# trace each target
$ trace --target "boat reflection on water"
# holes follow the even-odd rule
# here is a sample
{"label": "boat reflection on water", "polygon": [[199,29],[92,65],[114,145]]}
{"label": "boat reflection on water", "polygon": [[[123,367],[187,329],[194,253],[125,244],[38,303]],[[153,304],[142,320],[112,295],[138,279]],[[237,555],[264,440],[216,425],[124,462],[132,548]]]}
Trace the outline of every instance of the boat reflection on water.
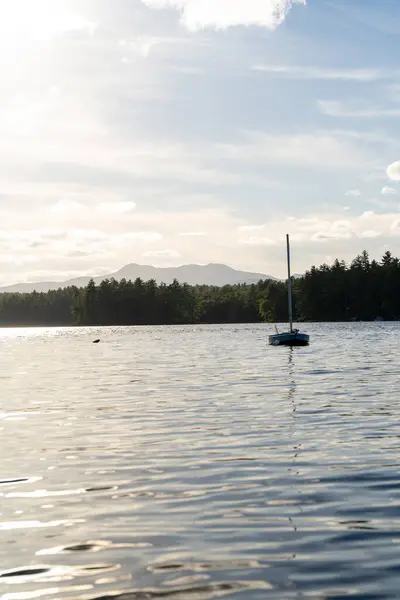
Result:
{"label": "boat reflection on water", "polygon": [[[296,379],[295,356],[296,350],[289,346],[288,350],[288,360],[287,379],[288,385],[286,397],[286,403],[291,412],[291,423],[289,431],[289,443],[293,450],[293,457],[291,464],[288,468],[288,474],[292,481],[290,486],[295,496],[301,493],[297,485],[297,479],[300,474],[296,463],[302,448],[301,442],[297,441],[296,421],[297,417],[296,413],[297,407],[297,388]],[[295,533],[298,534],[298,526],[295,514],[288,516],[289,522]],[[292,497],[293,507],[296,511],[302,512],[301,502],[294,502]],[[294,551],[291,558],[296,559],[296,552]]]}

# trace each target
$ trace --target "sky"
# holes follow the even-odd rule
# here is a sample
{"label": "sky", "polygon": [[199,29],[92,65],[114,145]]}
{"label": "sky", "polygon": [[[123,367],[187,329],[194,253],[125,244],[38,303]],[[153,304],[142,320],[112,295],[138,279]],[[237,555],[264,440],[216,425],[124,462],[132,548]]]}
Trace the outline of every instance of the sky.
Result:
{"label": "sky", "polygon": [[293,272],[302,272],[314,264],[331,263],[336,257],[349,261],[365,248],[377,260],[388,250],[400,255],[400,65],[400,2],[396,0],[39,0],[0,0],[0,284],[106,274],[132,262],[162,266],[213,262],[283,277],[286,271],[285,233],[291,234]]}

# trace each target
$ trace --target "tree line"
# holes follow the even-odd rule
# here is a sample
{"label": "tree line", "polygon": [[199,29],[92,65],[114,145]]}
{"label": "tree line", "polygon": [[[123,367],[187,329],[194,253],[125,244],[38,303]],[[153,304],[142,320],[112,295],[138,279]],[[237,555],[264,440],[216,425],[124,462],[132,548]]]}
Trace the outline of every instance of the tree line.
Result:
{"label": "tree line", "polygon": [[[286,322],[288,317],[287,298],[287,282],[263,279],[254,284],[225,285],[221,287],[200,285],[192,286],[175,280],[170,284],[157,284],[154,280],[144,281],[139,278],[134,281],[105,279],[98,285],[91,279],[86,287],[78,288],[73,286],[44,293],[0,293],[0,326],[139,325],[229,323]],[[344,321],[359,320],[368,321],[380,318],[387,320],[400,320],[400,261],[389,252],[385,253],[380,262],[370,259],[365,250],[349,264],[336,259],[331,266],[324,264],[317,268],[313,266],[304,276],[293,280],[293,301],[295,321]]]}

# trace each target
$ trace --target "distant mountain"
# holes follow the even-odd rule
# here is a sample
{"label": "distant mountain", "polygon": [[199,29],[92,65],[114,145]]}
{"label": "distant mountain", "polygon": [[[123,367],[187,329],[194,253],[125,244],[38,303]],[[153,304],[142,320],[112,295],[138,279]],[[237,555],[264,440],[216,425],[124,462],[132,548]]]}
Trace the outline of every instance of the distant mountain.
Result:
{"label": "distant mountain", "polygon": [[[107,278],[134,280],[139,277],[145,281],[153,279],[160,283],[170,284],[175,279],[182,283],[219,286],[241,283],[256,283],[261,279],[268,279],[277,280],[277,278],[264,274],[236,270],[224,264],[192,265],[184,265],[177,267],[160,268],[152,266],[132,263],[123,267],[115,273],[94,277],[94,281],[98,283]],[[82,287],[86,285],[90,279],[90,275],[59,282],[45,282],[23,283],[0,287],[0,293],[9,292],[45,292],[49,290],[73,286]]]}

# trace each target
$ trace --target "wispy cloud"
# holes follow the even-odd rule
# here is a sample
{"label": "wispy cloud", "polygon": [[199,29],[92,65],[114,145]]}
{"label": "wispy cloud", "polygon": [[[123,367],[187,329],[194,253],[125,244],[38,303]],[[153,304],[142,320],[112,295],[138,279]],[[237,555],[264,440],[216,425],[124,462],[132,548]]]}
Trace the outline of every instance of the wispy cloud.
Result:
{"label": "wispy cloud", "polygon": [[338,81],[351,81],[363,83],[367,83],[393,77],[393,73],[388,73],[387,71],[376,69],[340,69],[329,67],[322,67],[307,65],[288,65],[262,64],[253,65],[252,70],[267,73],[279,77],[293,79]]}
{"label": "wispy cloud", "polygon": [[187,231],[185,232],[179,232],[179,235],[182,237],[195,237],[193,238],[199,237],[203,237],[207,236],[207,233],[203,231]]}
{"label": "wispy cloud", "polygon": [[245,161],[257,161],[261,163],[267,160],[275,163],[312,168],[338,169],[336,168],[352,169],[358,166],[365,166],[368,162],[368,154],[362,147],[334,135],[324,134],[317,132],[309,133],[273,135],[259,131],[257,132],[246,132],[243,136],[241,142],[235,145],[221,144],[217,146],[217,151],[227,158]]}
{"label": "wispy cloud", "polygon": [[268,246],[275,245],[276,241],[268,237],[262,237],[252,236],[252,237],[244,239],[239,241],[239,243],[252,246]]}
{"label": "wispy cloud", "polygon": [[358,197],[361,195],[361,191],[358,189],[351,189],[347,191],[346,191],[345,195],[349,197]]}
{"label": "wispy cloud", "polygon": [[305,249],[316,243],[331,243],[330,248],[336,248],[335,253],[341,248],[334,243],[340,241],[352,241],[352,246],[357,252],[357,240],[377,238],[381,236],[392,236],[397,227],[393,225],[400,217],[399,213],[395,212],[380,214],[373,211],[364,211],[363,213],[354,215],[344,219],[337,214],[321,214],[300,218],[290,217],[279,222],[274,220],[260,225],[241,227],[240,232],[244,233],[252,229],[257,232],[259,239],[267,239],[271,241],[271,247],[275,244],[283,245],[284,235],[288,231],[299,248]]}
{"label": "wispy cloud", "polygon": [[207,27],[213,27],[217,29],[223,29],[234,26],[243,25],[257,25],[273,30],[284,21],[288,13],[294,5],[306,5],[306,0],[253,0],[249,2],[244,0],[200,0],[142,0],[145,4],[152,8],[174,7],[180,12],[182,22],[188,29],[194,31]]}
{"label": "wispy cloud", "polygon": [[384,195],[395,195],[397,194],[397,190],[395,188],[388,186],[384,186],[381,191],[381,194]]}
{"label": "wispy cloud", "polygon": [[[0,120],[0,234],[0,279],[12,280],[78,273],[112,272],[127,262],[147,260],[158,264],[224,262],[240,268],[275,274],[285,270],[284,236],[288,229],[298,247],[294,255],[299,270],[330,255],[347,258],[365,245],[377,252],[399,232],[389,224],[400,219],[396,197],[378,191],[388,183],[387,177],[400,180],[400,166],[385,167],[398,156],[398,119],[374,120],[383,111],[398,109],[396,81],[400,81],[394,50],[381,61],[374,49],[383,40],[353,33],[344,16],[333,29],[325,3],[281,0],[16,0],[0,3],[0,62],[2,66]],[[348,115],[345,119],[326,118],[315,98],[333,98],[338,104],[324,106],[334,115]],[[366,203],[376,197],[376,214],[357,215],[361,201],[360,190]],[[359,62],[350,62],[348,48],[355,46]],[[365,234],[374,231],[382,234],[376,238]],[[341,204],[352,204],[346,212]]]}
{"label": "wispy cloud", "polygon": [[96,23],[85,19],[77,12],[69,8],[67,4],[56,3],[52,0],[37,0],[30,2],[23,0],[16,0],[7,6],[7,18],[0,18],[0,46],[7,47],[13,45],[15,49],[36,42],[45,42],[69,32],[83,31],[92,36],[96,29]]}
{"label": "wispy cloud", "polygon": [[145,252],[142,256],[145,257],[149,257],[167,259],[173,259],[178,258],[181,256],[179,252],[173,249],[161,249],[157,250],[150,250]]}
{"label": "wispy cloud", "polygon": [[385,118],[400,117],[400,108],[395,108],[369,107],[365,108],[361,107],[349,107],[340,102],[336,101],[319,100],[317,103],[320,112],[328,116],[346,118]]}
{"label": "wispy cloud", "polygon": [[359,236],[360,238],[365,239],[370,239],[378,237],[382,235],[381,232],[371,229],[370,230],[366,230],[360,233]]}
{"label": "wispy cloud", "polygon": [[104,202],[99,204],[98,209],[103,212],[110,215],[117,214],[127,214],[133,211],[136,207],[136,203],[129,201],[119,201],[115,202]]}

